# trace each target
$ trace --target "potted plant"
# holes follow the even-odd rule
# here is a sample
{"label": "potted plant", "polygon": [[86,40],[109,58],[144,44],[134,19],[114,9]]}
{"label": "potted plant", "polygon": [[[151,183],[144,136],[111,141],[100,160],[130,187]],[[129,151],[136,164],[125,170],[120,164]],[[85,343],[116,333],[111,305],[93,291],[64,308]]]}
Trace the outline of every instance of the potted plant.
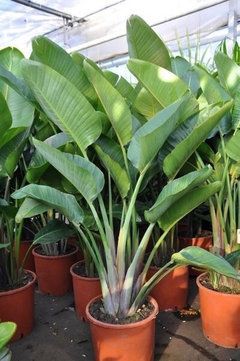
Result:
{"label": "potted plant", "polygon": [[[215,56],[215,60],[218,72],[214,78],[211,74],[201,67],[196,67],[199,76],[202,95],[210,104],[217,100],[234,98],[233,111],[225,117],[221,127],[215,130],[214,135],[207,141],[200,146],[192,161],[200,170],[206,163],[210,163],[213,167],[214,172],[209,182],[219,180],[222,182],[222,187],[214,196],[209,198],[209,204],[213,233],[213,246],[210,250],[220,257],[223,257],[236,268],[236,272],[239,272],[239,251],[240,249],[238,235],[239,221],[239,164],[238,143],[240,139],[238,128],[239,124],[237,116],[237,106],[238,102],[237,93],[237,82],[231,82],[229,77],[230,71],[237,79],[239,76],[239,66],[225,54],[218,52]],[[232,278],[222,277],[217,273],[209,272],[198,277],[197,281],[200,294],[200,302],[203,330],[206,337],[213,342],[224,347],[239,347],[240,341],[240,334],[238,322],[235,323],[236,315],[240,305],[239,290],[239,280],[232,280]],[[210,303],[214,304],[214,308],[207,307]],[[210,92],[209,89],[214,89],[214,92]],[[229,310],[224,308],[229,306]]]}
{"label": "potted plant", "polygon": [[3,361],[11,361],[11,354],[10,350],[6,347],[5,347],[8,343],[16,331],[16,324],[12,322],[3,322],[1,323],[0,324],[0,360]]}
{"label": "potted plant", "polygon": [[[162,105],[162,110],[158,111],[154,117],[134,128],[130,109],[125,99],[112,85],[97,67],[88,61],[84,61],[84,70],[88,80],[95,91],[112,130],[102,135],[102,117],[73,83],[68,74],[62,75],[50,66],[36,61],[28,61],[23,63],[23,76],[39,104],[50,119],[73,139],[78,149],[77,155],[66,153],[36,139],[33,142],[38,152],[72,184],[78,192],[79,204],[73,195],[62,194],[61,200],[56,198],[56,190],[51,187],[44,188],[40,185],[29,185],[15,192],[12,197],[19,199],[27,197],[48,204],[54,205],[54,209],[60,210],[77,229],[95,264],[100,280],[103,298],[94,299],[88,306],[86,311],[90,322],[95,350],[97,359],[120,357],[133,360],[151,360],[153,355],[154,329],[157,305],[148,295],[152,287],[164,276],[178,265],[171,261],[164,265],[149,281],[145,282],[148,269],[158,248],[164,241],[170,230],[179,220],[220,189],[221,185],[218,181],[208,185],[204,184],[213,172],[209,167],[199,171],[191,172],[182,177],[176,177],[177,171],[160,191],[156,201],[144,214],[149,225],[142,238],[138,239],[136,202],[140,188],[160,151],[172,133],[196,111],[194,96],[186,94],[188,88],[173,74],[152,63],[132,59],[129,63],[129,68],[142,84]],[[186,159],[186,152],[192,154],[231,107],[231,102],[219,105],[211,115],[207,115],[190,134],[190,141],[186,138],[179,144],[189,142],[187,149],[181,151],[175,165],[180,170]],[[122,215],[119,230],[113,228],[112,180],[120,195]],[[91,211],[96,223],[102,245],[100,250],[91,230],[84,224],[84,211],[80,204]],[[163,231],[152,250],[144,267],[142,263],[148,241],[157,222]],[[95,157],[89,161],[92,143],[102,164],[101,168],[107,170],[107,177],[100,169]],[[106,198],[102,196],[104,185],[108,190]],[[140,339],[136,339],[136,332],[141,327]]]}
{"label": "potted plant", "polygon": [[70,267],[76,262],[78,250],[77,246],[68,244],[68,238],[74,235],[74,230],[66,224],[63,220],[53,219],[45,221],[44,215],[41,219],[47,224],[34,236],[33,245],[39,245],[33,248],[33,252],[38,280],[38,285],[41,292],[56,296],[62,296],[72,290],[72,282],[70,272]]}
{"label": "potted plant", "polygon": [[[236,251],[224,257],[218,255],[214,255],[207,251],[198,247],[189,247],[172,256],[173,260],[179,263],[192,265],[207,270],[197,278],[197,284],[199,288],[200,304],[203,332],[205,336],[212,342],[223,347],[236,348],[240,347],[240,327],[239,322],[240,286],[240,278],[239,269],[240,251]],[[235,270],[235,275],[231,274],[223,276],[226,268]],[[214,267],[210,262],[211,256],[215,257]]]}
{"label": "potted plant", "polygon": [[[3,321],[14,321],[17,325],[17,330],[14,336],[15,340],[30,332],[33,326],[34,306],[34,284],[36,277],[34,273],[24,269],[24,264],[19,261],[19,252],[22,229],[22,224],[15,223],[15,216],[18,210],[19,202],[14,202],[10,197],[10,193],[25,184],[25,154],[28,144],[28,139],[34,116],[34,107],[27,102],[22,96],[18,94],[4,82],[1,80],[0,84],[1,90],[0,95],[1,111],[0,126],[1,130],[0,135],[0,152],[1,156],[0,167],[0,269],[0,319]],[[20,74],[20,63],[24,56],[15,48],[7,48],[0,51],[0,62],[2,70],[7,72],[13,63],[13,74]]]}

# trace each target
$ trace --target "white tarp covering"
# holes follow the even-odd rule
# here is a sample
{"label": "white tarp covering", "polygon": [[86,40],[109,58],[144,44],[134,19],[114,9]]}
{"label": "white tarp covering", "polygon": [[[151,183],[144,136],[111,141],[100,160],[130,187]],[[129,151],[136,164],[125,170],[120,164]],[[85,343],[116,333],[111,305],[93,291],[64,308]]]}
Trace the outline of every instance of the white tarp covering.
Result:
{"label": "white tarp covering", "polygon": [[[31,38],[37,35],[47,33],[48,37],[54,40],[69,51],[80,51],[96,61],[101,61],[127,53],[126,30],[126,20],[132,14],[137,14],[143,17],[157,31],[173,50],[176,46],[176,37],[181,40],[182,44],[186,43],[187,33],[191,43],[196,42],[199,38],[202,43],[207,43],[222,39],[227,33],[227,28],[229,12],[229,1],[205,0],[149,0],[145,1],[135,0],[116,1],[118,0],[95,0],[82,1],[76,0],[34,0],[38,3],[67,13],[73,16],[73,19],[85,19],[79,23],[74,22],[72,27],[67,26],[63,19],[16,3],[10,0],[0,0],[0,47],[15,46],[28,55],[30,51]],[[236,7],[236,13],[240,18],[240,1],[235,1]]]}

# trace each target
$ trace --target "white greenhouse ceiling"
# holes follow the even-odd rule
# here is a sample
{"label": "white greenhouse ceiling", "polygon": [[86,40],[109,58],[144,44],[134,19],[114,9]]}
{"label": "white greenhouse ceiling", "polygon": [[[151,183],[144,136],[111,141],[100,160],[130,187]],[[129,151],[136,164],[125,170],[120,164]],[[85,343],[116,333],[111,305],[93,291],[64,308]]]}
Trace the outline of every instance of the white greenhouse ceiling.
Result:
{"label": "white greenhouse ceiling", "polygon": [[36,35],[44,34],[62,46],[69,51],[79,51],[96,61],[102,61],[122,56],[127,53],[126,30],[126,21],[131,14],[136,14],[144,18],[161,36],[173,50],[177,47],[176,37],[184,47],[187,42],[193,44],[199,41],[204,44],[221,40],[229,34],[228,27],[235,23],[235,30],[239,30],[237,24],[240,17],[240,1],[236,0],[219,1],[215,0],[171,0],[167,1],[151,0],[144,1],[136,0],[90,0],[86,1],[74,0],[37,0],[33,1],[25,0],[0,0],[0,49],[9,46],[14,46],[20,49],[25,55],[29,55],[31,48],[31,39]]}

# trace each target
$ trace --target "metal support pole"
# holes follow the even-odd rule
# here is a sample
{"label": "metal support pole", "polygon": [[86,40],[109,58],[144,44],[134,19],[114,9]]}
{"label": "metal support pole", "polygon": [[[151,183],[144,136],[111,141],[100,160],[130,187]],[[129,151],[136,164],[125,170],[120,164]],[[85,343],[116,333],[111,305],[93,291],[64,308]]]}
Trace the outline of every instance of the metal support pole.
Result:
{"label": "metal support pole", "polygon": [[37,10],[60,17],[64,19],[72,21],[75,18],[71,15],[52,8],[39,4],[29,0],[10,0],[12,1],[19,4],[36,9]]}

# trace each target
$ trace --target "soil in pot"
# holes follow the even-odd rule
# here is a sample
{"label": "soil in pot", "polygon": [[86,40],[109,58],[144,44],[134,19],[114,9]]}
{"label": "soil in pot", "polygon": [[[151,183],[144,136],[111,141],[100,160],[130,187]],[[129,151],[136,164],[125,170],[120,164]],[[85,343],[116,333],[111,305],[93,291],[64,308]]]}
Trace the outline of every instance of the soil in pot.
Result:
{"label": "soil in pot", "polygon": [[[32,246],[32,242],[30,241],[23,241],[20,243],[19,256],[19,261],[20,265],[22,263],[24,259],[26,254],[31,246]],[[24,268],[33,272],[35,272],[35,268],[34,257],[31,251],[30,251],[25,261]]]}
{"label": "soil in pot", "polygon": [[[183,266],[174,269],[173,271],[169,273],[155,285],[150,294],[158,303],[159,311],[174,310],[183,309],[187,304],[188,289],[189,279],[189,272],[187,266]],[[150,267],[148,272],[147,279],[149,279],[158,271],[158,267]]]}
{"label": "soil in pot", "polygon": [[[149,297],[150,307],[147,306],[143,307],[150,310],[142,319],[135,322],[124,324],[116,324],[103,322],[95,318],[96,312],[96,308],[100,308],[99,297],[92,300],[87,306],[86,312],[90,325],[91,332],[96,361],[116,360],[121,361],[152,361],[154,354],[155,324],[155,319],[158,312],[157,302],[151,297]],[[139,312],[143,312],[142,308]],[[95,304],[96,301],[97,307]]]}
{"label": "soil in pot", "polygon": [[22,286],[18,287],[18,288],[6,291],[0,291],[0,317],[1,321],[14,321],[17,325],[17,329],[12,339],[14,341],[19,339],[31,332],[34,324],[34,291],[36,276],[33,272],[29,271],[25,271],[27,276],[24,281]]}
{"label": "soil in pot", "polygon": [[33,253],[34,257],[39,289],[42,293],[45,293],[54,296],[62,296],[72,290],[72,280],[70,272],[70,267],[76,262],[78,249],[76,246],[70,246],[65,255],[53,256],[47,256],[42,252],[40,247],[34,248]]}
{"label": "soil in pot", "polygon": [[197,278],[197,284],[199,288],[200,307],[203,331],[206,338],[217,345],[228,348],[240,348],[240,321],[239,317],[240,311],[240,294],[231,294],[210,289],[208,282],[208,278],[206,272]]}
{"label": "soil in pot", "polygon": [[70,271],[72,276],[74,296],[75,306],[75,310],[79,318],[85,321],[87,321],[86,311],[86,307],[89,302],[94,298],[101,295],[101,288],[100,281],[97,275],[94,277],[87,277],[85,271],[84,260],[76,263],[71,267]]}

